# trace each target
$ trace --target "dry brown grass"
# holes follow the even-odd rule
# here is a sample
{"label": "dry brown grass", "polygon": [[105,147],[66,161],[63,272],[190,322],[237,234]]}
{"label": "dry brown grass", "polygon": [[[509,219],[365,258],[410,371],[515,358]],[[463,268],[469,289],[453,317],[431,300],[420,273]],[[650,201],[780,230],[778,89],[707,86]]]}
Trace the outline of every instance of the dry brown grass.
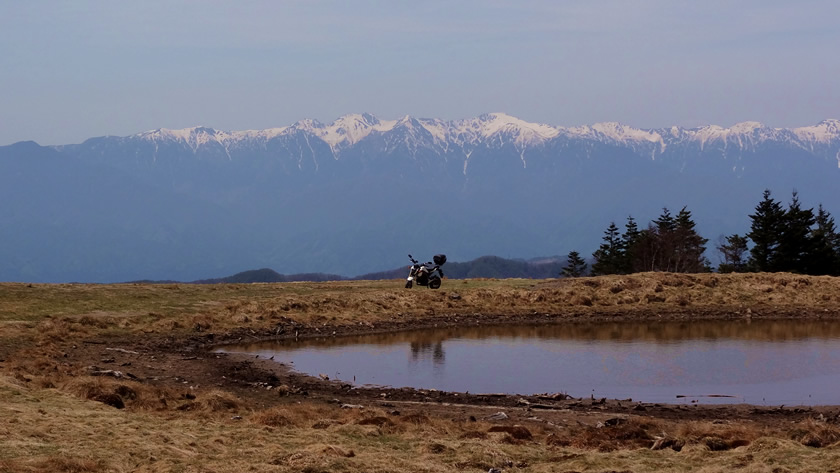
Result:
{"label": "dry brown grass", "polygon": [[[636,417],[615,425],[559,427],[523,420],[495,425],[483,422],[461,422],[418,411],[399,416],[378,408],[353,409],[277,396],[277,405],[257,405],[223,390],[158,387],[132,380],[88,376],[85,367],[65,362],[68,346],[90,339],[103,340],[140,334],[187,336],[211,331],[288,329],[290,322],[310,327],[369,326],[383,322],[422,321],[431,316],[455,318],[465,314],[532,315],[632,314],[636,311],[711,310],[746,317],[797,310],[839,312],[840,279],[783,274],[691,275],[651,273],[635,275],[541,281],[447,280],[440,291],[403,289],[400,281],[192,286],[184,285],[46,285],[0,284],[0,395],[0,472],[91,472],[378,471],[411,472],[486,471],[490,468],[528,472],[680,471],[693,472],[741,471],[754,473],[824,471],[840,463],[840,431],[836,425],[814,419],[774,431],[748,423],[675,422]],[[682,448],[650,449],[660,439],[671,439]],[[652,332],[633,336],[659,337]],[[124,409],[113,408],[118,398]],[[581,326],[573,330],[596,330]]]}
{"label": "dry brown grass", "polygon": [[593,426],[583,425],[549,435],[545,441],[547,445],[605,452],[626,449],[648,448],[652,447],[657,434],[662,431],[663,425],[655,421],[643,419],[621,419],[621,423],[614,425]]}
{"label": "dry brown grass", "polygon": [[840,447],[840,426],[827,423],[827,422],[812,419],[799,423],[790,433],[790,438],[806,446],[815,448],[834,447]]}
{"label": "dry brown grass", "polygon": [[744,316],[759,315],[766,309],[802,307],[812,310],[840,310],[840,278],[803,276],[790,274],[702,274],[643,273],[626,276],[610,276],[539,281],[523,280],[447,280],[441,290],[403,289],[399,281],[218,285],[50,285],[0,284],[0,324],[19,335],[29,333],[45,343],[103,334],[124,334],[136,332],[183,333],[229,330],[244,327],[263,329],[288,321],[317,326],[353,325],[463,314],[517,315],[534,313],[559,314],[572,310],[582,313],[607,310],[621,312],[654,308],[681,309],[725,308]]}
{"label": "dry brown grass", "polygon": [[[111,383],[78,382],[72,395],[56,389],[39,389],[7,377],[0,377],[0,407],[9,414],[0,418],[0,472],[212,471],[217,472],[379,471],[408,472],[487,471],[490,467],[510,471],[535,472],[572,471],[586,472],[629,471],[636,473],[663,471],[710,472],[735,470],[752,472],[793,471],[825,471],[840,460],[838,448],[808,448],[797,441],[776,437],[758,437],[747,446],[716,452],[699,443],[677,452],[670,449],[655,451],[634,442],[657,434],[663,429],[698,440],[713,434],[725,439],[745,436],[736,426],[698,422],[681,431],[673,424],[639,418],[612,427],[571,429],[566,435],[583,446],[549,445],[549,433],[558,429],[546,429],[537,424],[522,424],[532,437],[513,438],[517,429],[477,422],[463,423],[419,413],[399,417],[377,409],[341,409],[334,405],[307,403],[276,406],[249,412],[246,405],[239,420],[227,412],[190,412],[135,409],[129,406],[121,411],[83,397],[100,389],[110,389]],[[613,449],[602,449],[586,443],[603,434]],[[383,417],[391,421],[361,425],[363,420]],[[815,431],[824,426],[817,422],[800,426]],[[327,428],[316,428],[316,424],[328,424]]]}
{"label": "dry brown grass", "polygon": [[756,439],[768,434],[767,430],[745,423],[733,424],[722,422],[717,423],[705,422],[687,422],[679,425],[675,434],[677,439],[681,440],[686,445],[702,445],[713,451],[720,451],[727,450],[748,445]]}

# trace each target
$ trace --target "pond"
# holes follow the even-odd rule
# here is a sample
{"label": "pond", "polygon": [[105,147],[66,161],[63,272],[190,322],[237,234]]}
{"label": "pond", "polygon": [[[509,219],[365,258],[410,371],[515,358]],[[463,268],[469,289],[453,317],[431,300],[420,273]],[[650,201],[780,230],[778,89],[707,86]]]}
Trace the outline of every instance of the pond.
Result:
{"label": "pond", "polygon": [[245,352],[289,364],[297,371],[317,376],[321,374],[353,384],[431,389],[457,392],[527,394],[563,392],[575,397],[601,397],[663,403],[747,403],[761,405],[840,405],[840,322],[813,320],[716,321],[619,323],[468,327],[417,331],[388,334],[287,341],[224,347],[224,352]]}

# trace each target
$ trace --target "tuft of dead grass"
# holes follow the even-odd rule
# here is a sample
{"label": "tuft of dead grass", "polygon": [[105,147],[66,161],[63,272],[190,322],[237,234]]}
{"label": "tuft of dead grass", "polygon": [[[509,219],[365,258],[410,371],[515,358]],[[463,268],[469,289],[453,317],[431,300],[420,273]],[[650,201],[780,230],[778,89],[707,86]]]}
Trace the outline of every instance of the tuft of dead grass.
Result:
{"label": "tuft of dead grass", "polygon": [[165,410],[171,404],[177,402],[178,398],[183,397],[170,390],[148,386],[134,381],[120,380],[103,377],[80,376],[76,377],[58,377],[49,382],[63,391],[68,392],[85,399],[101,402],[118,408],[127,407],[144,410]]}
{"label": "tuft of dead grass", "polygon": [[259,424],[274,427],[279,427],[294,426],[294,423],[289,418],[287,409],[282,407],[275,407],[256,413],[253,417],[253,421]]}
{"label": "tuft of dead grass", "polygon": [[724,451],[748,445],[766,434],[765,430],[745,423],[734,424],[707,422],[687,422],[679,425],[676,431],[676,438],[688,445],[697,445],[704,446],[711,451]]}
{"label": "tuft of dead grass", "polygon": [[382,416],[376,416],[374,417],[369,417],[361,419],[356,423],[359,425],[373,425],[379,427],[388,426],[392,426],[395,424],[391,420],[386,417]]}
{"label": "tuft of dead grass", "polygon": [[811,419],[798,423],[794,429],[789,432],[790,438],[808,447],[822,448],[831,446],[840,442],[840,426],[829,424],[825,422]]}
{"label": "tuft of dead grass", "polygon": [[588,450],[597,450],[603,452],[607,452],[626,449],[651,448],[654,444],[656,432],[661,432],[662,426],[659,422],[636,419],[630,419],[614,424],[597,427],[589,426],[581,426],[569,429],[568,431],[553,433],[546,438],[546,444],[553,446],[570,447]]}
{"label": "tuft of dead grass", "polygon": [[241,401],[233,395],[227,392],[220,390],[213,390],[208,393],[200,397],[198,403],[201,409],[213,412],[234,412],[241,408]]}
{"label": "tuft of dead grass", "polygon": [[354,450],[346,450],[340,447],[333,445],[329,445],[322,448],[321,452],[328,455],[347,458],[351,458],[355,456]]}
{"label": "tuft of dead grass", "polygon": [[513,439],[520,440],[526,440],[528,441],[533,439],[533,436],[529,429],[520,425],[499,425],[490,427],[487,431],[489,433],[500,432],[504,432],[510,435]]}
{"label": "tuft of dead grass", "polygon": [[421,453],[429,453],[435,455],[440,455],[449,453],[453,453],[455,450],[452,448],[440,443],[433,442],[433,443],[424,444],[420,449]]}

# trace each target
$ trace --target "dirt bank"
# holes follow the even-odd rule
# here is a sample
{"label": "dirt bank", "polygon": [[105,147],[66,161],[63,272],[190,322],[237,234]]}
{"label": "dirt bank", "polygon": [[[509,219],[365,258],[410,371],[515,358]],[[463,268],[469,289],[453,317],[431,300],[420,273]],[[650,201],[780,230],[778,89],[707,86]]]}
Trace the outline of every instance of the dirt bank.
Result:
{"label": "dirt bank", "polygon": [[701,405],[688,406],[634,402],[630,400],[571,398],[555,393],[540,396],[504,395],[481,395],[406,388],[397,389],[360,387],[296,373],[286,365],[257,357],[219,353],[215,350],[231,343],[330,337],[434,328],[511,324],[565,324],[602,322],[737,319],[749,316],[752,320],[789,318],[806,319],[840,318],[840,312],[824,308],[756,307],[748,312],[738,307],[694,308],[674,307],[570,310],[560,314],[528,314],[508,315],[476,314],[435,316],[347,325],[303,324],[289,318],[269,328],[242,328],[221,332],[202,332],[180,335],[140,334],[117,338],[95,337],[75,342],[61,355],[74,369],[73,374],[82,375],[91,366],[98,370],[118,370],[142,382],[171,387],[219,388],[231,391],[251,404],[267,407],[278,402],[278,388],[289,398],[282,401],[300,400],[420,410],[451,418],[479,418],[491,410],[502,410],[519,418],[566,419],[584,416],[599,419],[619,415],[636,415],[675,420],[748,420],[767,425],[788,423],[822,414],[828,418],[840,418],[840,406],[807,407],[799,406]]}

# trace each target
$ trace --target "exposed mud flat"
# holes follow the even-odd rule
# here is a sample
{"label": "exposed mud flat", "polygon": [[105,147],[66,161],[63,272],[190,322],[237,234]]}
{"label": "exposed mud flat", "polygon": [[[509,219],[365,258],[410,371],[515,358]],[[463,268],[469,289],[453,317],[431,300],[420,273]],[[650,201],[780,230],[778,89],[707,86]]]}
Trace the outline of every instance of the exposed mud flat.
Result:
{"label": "exposed mud flat", "polygon": [[[266,405],[276,398],[278,390],[291,397],[343,404],[391,407],[406,404],[418,404],[442,416],[457,417],[482,416],[490,408],[511,409],[523,416],[581,413],[600,417],[621,414],[643,415],[666,419],[703,420],[721,419],[758,421],[762,423],[789,422],[820,414],[833,418],[840,415],[840,406],[759,406],[742,404],[724,405],[672,405],[613,399],[569,398],[562,393],[545,393],[541,395],[508,395],[489,393],[481,394],[405,388],[359,387],[350,384],[297,373],[289,366],[267,359],[241,354],[215,353],[216,348],[244,341],[289,340],[328,336],[332,337],[433,328],[513,324],[568,324],[618,321],[708,320],[742,318],[744,313],[732,308],[717,310],[708,307],[701,310],[680,308],[636,309],[619,311],[590,311],[586,313],[497,315],[430,316],[404,321],[386,321],[361,325],[308,325],[289,320],[270,329],[237,329],[220,333],[210,333],[181,336],[136,335],[120,340],[89,340],[71,351],[72,359],[80,365],[96,364],[107,354],[114,364],[128,363],[132,375],[150,382],[167,384],[178,383],[198,387],[218,387],[232,390],[242,397]],[[752,318],[840,319],[840,314],[823,309],[795,310],[767,307],[749,311]],[[104,345],[117,345],[137,354],[109,351]]]}

